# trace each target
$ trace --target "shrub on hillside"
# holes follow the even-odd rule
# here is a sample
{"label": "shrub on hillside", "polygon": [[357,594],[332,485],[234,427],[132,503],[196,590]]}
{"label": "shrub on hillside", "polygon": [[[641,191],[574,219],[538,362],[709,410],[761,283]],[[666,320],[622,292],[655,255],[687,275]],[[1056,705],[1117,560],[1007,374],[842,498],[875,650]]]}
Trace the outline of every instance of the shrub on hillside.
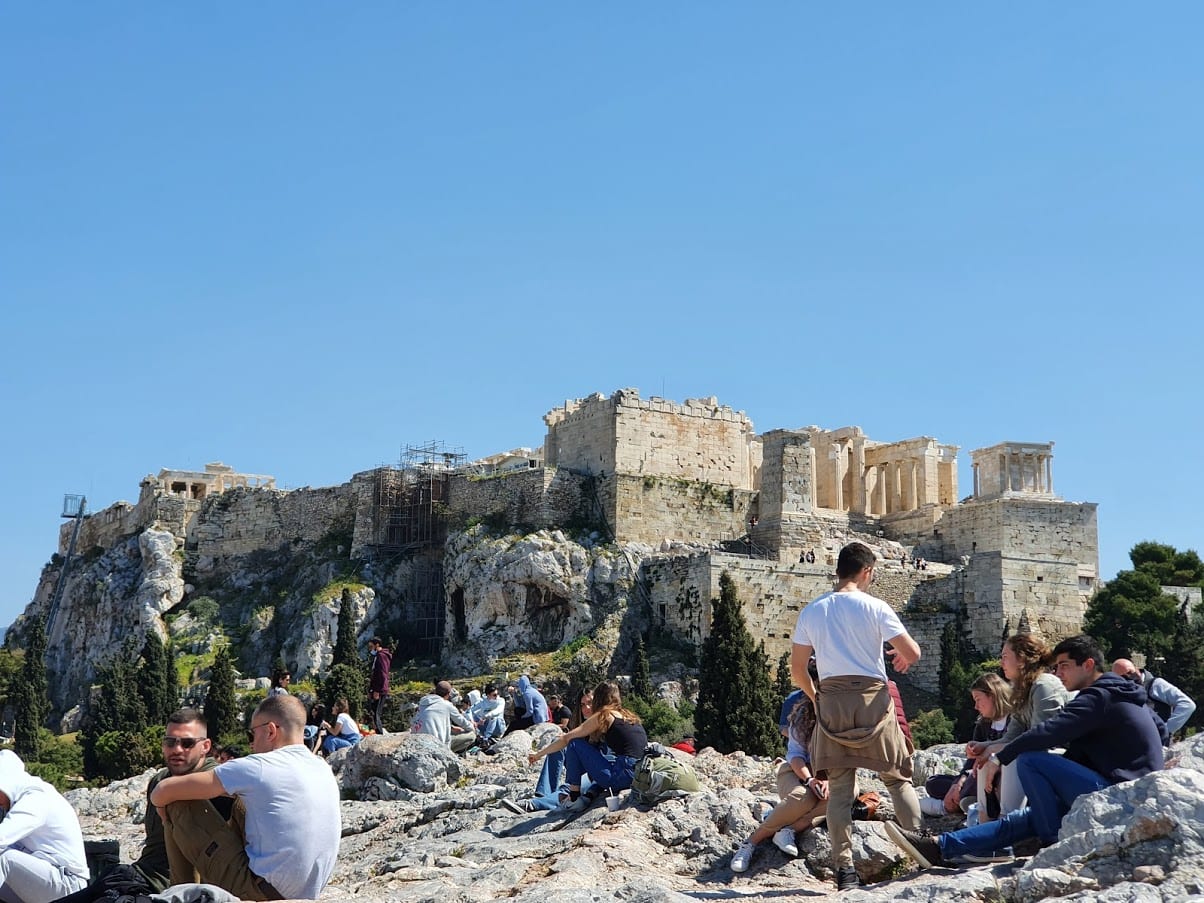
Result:
{"label": "shrub on hillside", "polygon": [[939,708],[919,713],[909,721],[915,747],[919,749],[926,749],[932,746],[954,742],[953,723]]}

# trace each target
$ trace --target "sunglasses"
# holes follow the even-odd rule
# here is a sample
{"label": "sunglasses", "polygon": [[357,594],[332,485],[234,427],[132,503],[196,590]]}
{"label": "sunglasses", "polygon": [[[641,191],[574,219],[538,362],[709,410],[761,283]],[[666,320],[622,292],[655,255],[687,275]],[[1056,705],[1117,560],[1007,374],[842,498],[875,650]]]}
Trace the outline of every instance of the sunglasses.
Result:
{"label": "sunglasses", "polygon": [[163,746],[170,749],[179,746],[186,750],[190,750],[196,746],[196,744],[207,738],[177,737],[165,737],[162,742]]}

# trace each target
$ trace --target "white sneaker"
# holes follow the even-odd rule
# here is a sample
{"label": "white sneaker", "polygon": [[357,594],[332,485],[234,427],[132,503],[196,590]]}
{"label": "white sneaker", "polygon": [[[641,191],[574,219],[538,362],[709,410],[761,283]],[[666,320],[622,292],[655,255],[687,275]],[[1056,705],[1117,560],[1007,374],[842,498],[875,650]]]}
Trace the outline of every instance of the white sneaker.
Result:
{"label": "white sneaker", "polygon": [[747,871],[756,848],[754,844],[747,840],[742,842],[733,856],[730,863],[730,867],[733,872],[740,873]]}
{"label": "white sneaker", "polygon": [[790,857],[797,857],[799,852],[796,842],[796,834],[791,826],[785,826],[777,831],[773,837],[773,843],[777,848]]}
{"label": "white sneaker", "polygon": [[923,815],[933,817],[940,817],[946,814],[943,799],[939,799],[930,797],[925,797],[919,801],[920,805],[920,809]]}

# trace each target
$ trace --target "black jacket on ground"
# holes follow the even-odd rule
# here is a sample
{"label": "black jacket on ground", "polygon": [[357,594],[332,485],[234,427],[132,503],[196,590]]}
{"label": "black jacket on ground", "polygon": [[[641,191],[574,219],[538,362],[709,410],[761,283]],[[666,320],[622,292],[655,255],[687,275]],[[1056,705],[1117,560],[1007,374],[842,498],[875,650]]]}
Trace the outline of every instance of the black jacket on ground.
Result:
{"label": "black jacket on ground", "polygon": [[1163,769],[1164,762],[1163,748],[1154,714],[1146,705],[1147,695],[1141,686],[1112,673],[1104,673],[1068,702],[1059,714],[1027,731],[997,753],[1001,764],[1012,763],[1022,752],[1047,750],[1057,747],[1066,747],[1066,757],[1093,770],[1113,784],[1138,778],[1152,771]]}

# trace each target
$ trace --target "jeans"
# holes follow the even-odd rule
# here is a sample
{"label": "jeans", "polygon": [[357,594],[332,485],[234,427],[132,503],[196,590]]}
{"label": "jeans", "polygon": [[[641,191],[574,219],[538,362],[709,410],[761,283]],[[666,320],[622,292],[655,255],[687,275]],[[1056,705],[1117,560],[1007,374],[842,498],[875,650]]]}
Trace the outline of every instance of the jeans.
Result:
{"label": "jeans", "polygon": [[969,854],[985,855],[1035,836],[1044,845],[1056,841],[1061,821],[1077,797],[1109,786],[1109,782],[1097,773],[1060,755],[1044,752],[1028,752],[1020,755],[1016,761],[1018,775],[1030,804],[1026,807],[1003,814],[998,820],[943,835],[939,841],[944,859],[954,859]]}
{"label": "jeans", "polygon": [[572,787],[579,787],[583,776],[587,774],[594,785],[616,791],[629,788],[633,781],[636,759],[625,756],[617,756],[612,760],[602,753],[600,749],[583,738],[571,740],[565,750],[566,783]]}
{"label": "jeans", "polygon": [[563,768],[565,753],[561,751],[550,753],[545,756],[536,789],[536,795],[541,797],[554,793],[560,784],[561,773]]}
{"label": "jeans", "polygon": [[322,742],[322,749],[328,754],[332,753],[336,750],[352,746],[358,743],[361,739],[359,735],[352,735],[348,737],[341,735],[330,735]]}
{"label": "jeans", "polygon": [[1035,834],[1044,845],[1056,841],[1061,822],[1078,796],[1100,790],[1111,785],[1104,777],[1090,768],[1059,755],[1046,752],[1027,752],[1020,755],[1016,761],[1019,778],[1027,797]]}

